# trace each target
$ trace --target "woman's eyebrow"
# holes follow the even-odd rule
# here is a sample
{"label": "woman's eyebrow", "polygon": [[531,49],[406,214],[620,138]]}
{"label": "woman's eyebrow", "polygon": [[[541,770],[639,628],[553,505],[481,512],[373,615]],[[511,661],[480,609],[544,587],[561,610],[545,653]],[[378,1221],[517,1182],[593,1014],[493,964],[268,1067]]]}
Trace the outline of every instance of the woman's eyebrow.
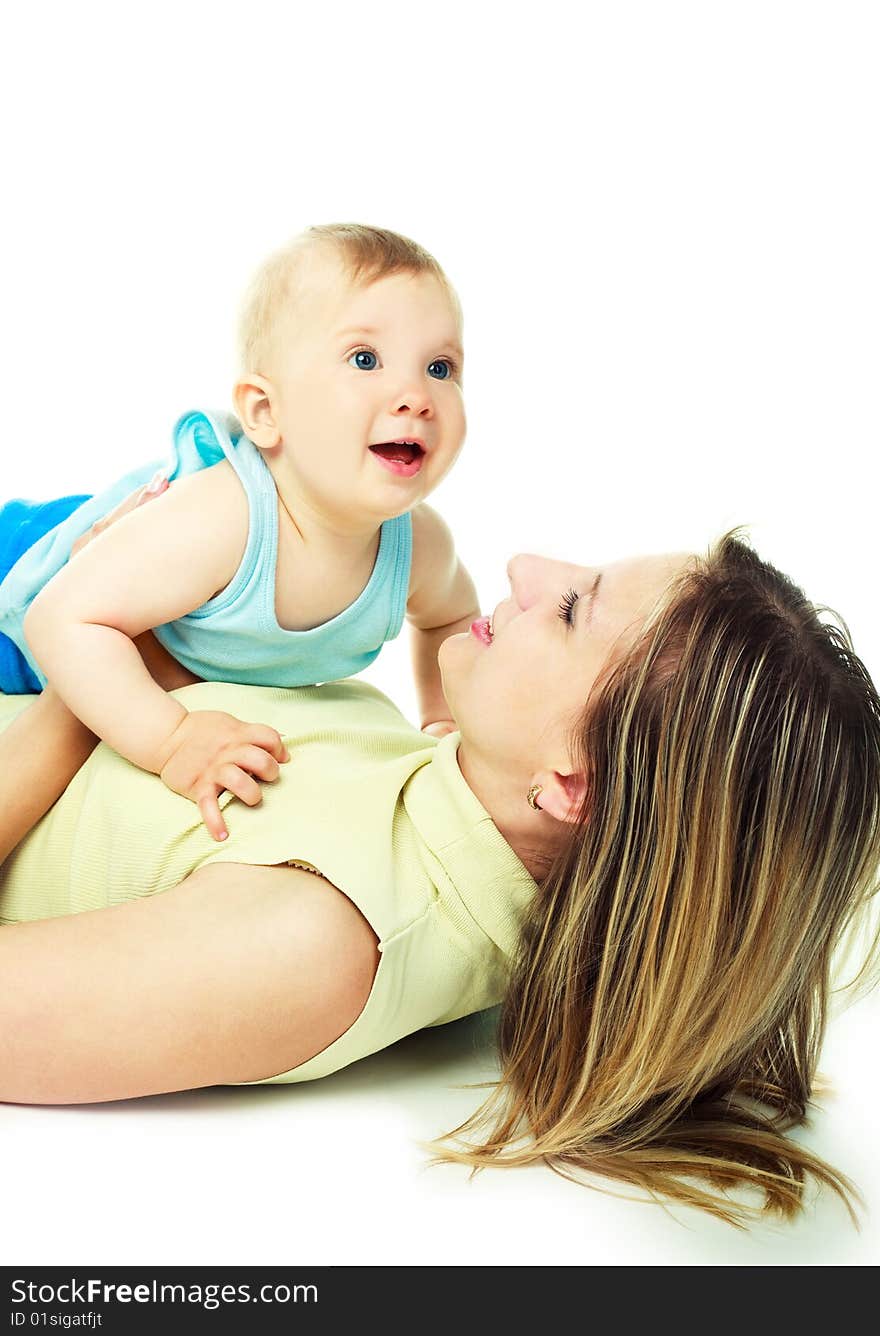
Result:
{"label": "woman's eyebrow", "polygon": [[602,578],[602,573],[600,570],[597,574],[589,593],[579,601],[586,603],[586,611],[581,616],[582,629],[586,629],[589,625],[593,617],[597,595]]}

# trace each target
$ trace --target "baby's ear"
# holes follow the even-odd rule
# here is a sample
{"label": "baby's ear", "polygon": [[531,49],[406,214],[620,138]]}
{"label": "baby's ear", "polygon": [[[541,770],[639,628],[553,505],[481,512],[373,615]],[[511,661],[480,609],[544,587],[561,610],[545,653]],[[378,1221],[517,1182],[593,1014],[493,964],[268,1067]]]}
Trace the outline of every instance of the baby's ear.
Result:
{"label": "baby's ear", "polygon": [[232,392],[236,413],[248,438],[260,449],[272,449],[280,443],[281,435],[275,420],[273,387],[271,382],[258,374],[248,374],[238,380]]}

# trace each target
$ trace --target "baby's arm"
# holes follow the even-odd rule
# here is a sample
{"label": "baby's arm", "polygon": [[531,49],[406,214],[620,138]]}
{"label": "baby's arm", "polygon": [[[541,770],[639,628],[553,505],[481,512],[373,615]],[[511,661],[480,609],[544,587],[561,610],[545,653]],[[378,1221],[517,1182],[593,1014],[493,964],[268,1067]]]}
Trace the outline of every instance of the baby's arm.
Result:
{"label": "baby's arm", "polygon": [[177,482],[163,495],[126,515],[71,560],[37,596],[25,620],[25,633],[40,667],[74,714],[124,756],[142,768],[160,774],[169,787],[198,802],[212,835],[220,839],[225,832],[216,797],[225,787],[248,803],[259,802],[259,789],[250,775],[274,779],[278,760],[287,759],[283,744],[274,729],[245,724],[219,712],[188,712],[153,681],[132,641],[144,632],[195,609],[228,583],[238,566],[247,538],[247,500],[230,466],[224,463]]}
{"label": "baby's arm", "polygon": [[413,553],[407,616],[412,628],[412,657],[422,728],[438,735],[454,730],[455,725],[443,693],[437,657],[440,644],[450,636],[466,630],[479,615],[477,595],[473,581],[458,557],[450,530],[436,511],[423,503],[412,512]]}

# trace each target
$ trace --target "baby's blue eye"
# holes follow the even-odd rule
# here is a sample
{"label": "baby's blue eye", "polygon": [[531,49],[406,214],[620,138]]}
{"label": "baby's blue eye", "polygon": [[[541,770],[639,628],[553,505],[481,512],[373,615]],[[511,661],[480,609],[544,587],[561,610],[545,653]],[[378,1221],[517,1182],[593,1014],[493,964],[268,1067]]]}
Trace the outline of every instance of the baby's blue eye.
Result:
{"label": "baby's blue eye", "polygon": [[449,378],[454,373],[451,364],[443,358],[432,362],[428,367],[428,374],[434,378],[441,380]]}
{"label": "baby's blue eye", "polygon": [[370,350],[362,349],[352,354],[348,361],[359,369],[366,370],[372,370],[376,368],[378,364],[378,360],[376,354]]}

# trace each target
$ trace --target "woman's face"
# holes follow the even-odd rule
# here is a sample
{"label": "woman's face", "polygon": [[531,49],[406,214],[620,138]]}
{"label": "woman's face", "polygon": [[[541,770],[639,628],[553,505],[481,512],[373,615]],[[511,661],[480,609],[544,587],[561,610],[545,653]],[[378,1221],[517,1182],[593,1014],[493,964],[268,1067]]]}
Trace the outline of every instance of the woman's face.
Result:
{"label": "woman's face", "polygon": [[507,568],[512,593],[493,610],[491,641],[484,623],[475,623],[476,630],[452,636],[442,644],[439,659],[445,695],[469,749],[493,758],[494,768],[504,767],[520,784],[534,771],[545,766],[564,767],[571,725],[580,715],[597,676],[612,656],[625,652],[643,620],[673,578],[694,560],[689,552],[629,558],[600,567],[582,567],[527,554],[513,556]]}

